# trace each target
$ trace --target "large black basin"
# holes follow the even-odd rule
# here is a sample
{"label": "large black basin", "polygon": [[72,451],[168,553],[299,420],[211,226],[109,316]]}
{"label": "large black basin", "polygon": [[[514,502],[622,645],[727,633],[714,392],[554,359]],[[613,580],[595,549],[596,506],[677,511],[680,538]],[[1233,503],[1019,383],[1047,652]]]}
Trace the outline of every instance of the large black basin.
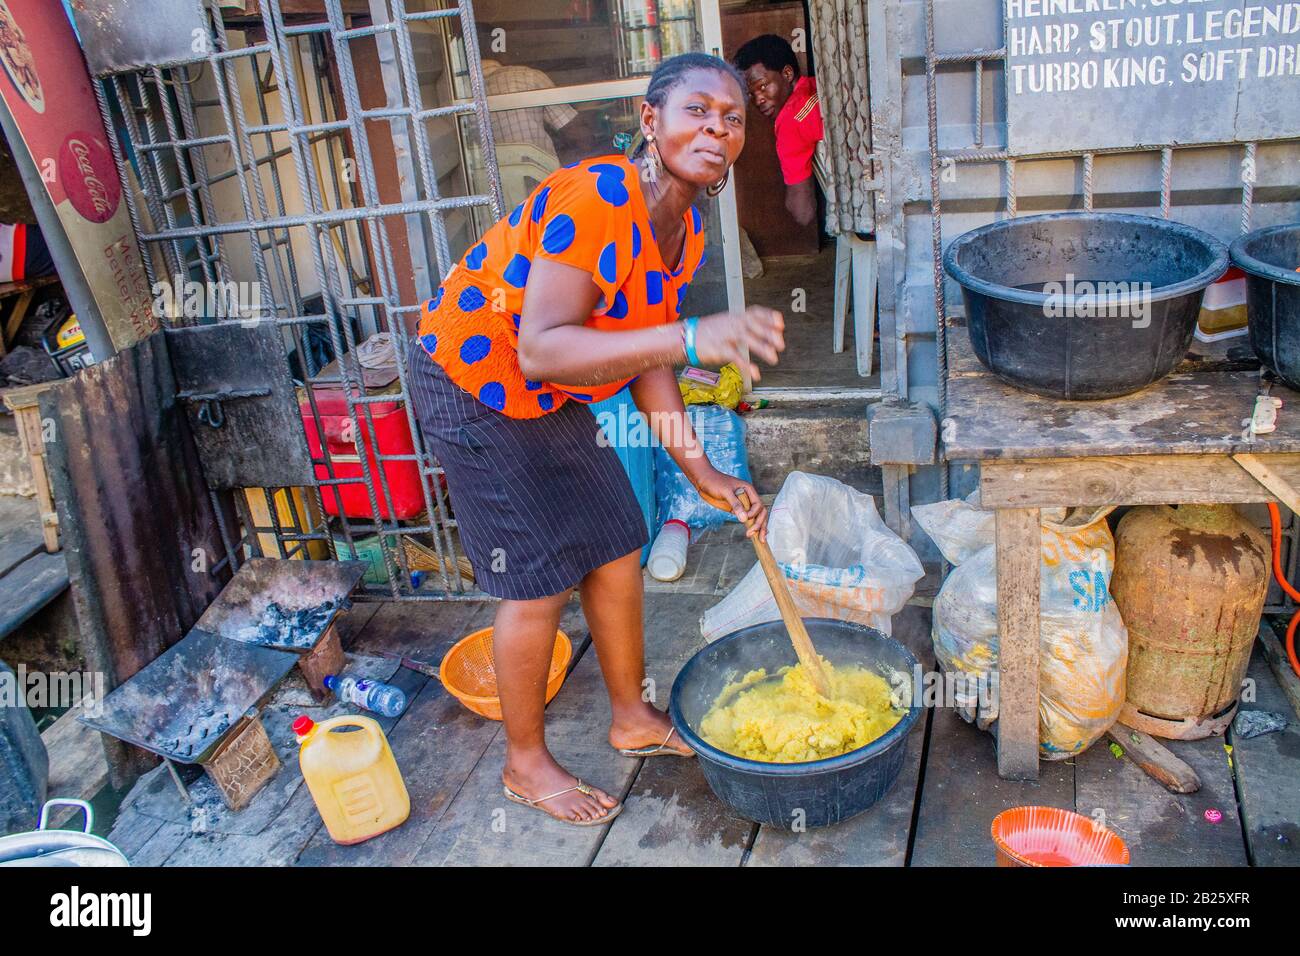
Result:
{"label": "large black basin", "polygon": [[670,695],[670,713],[675,729],[697,753],[700,768],[715,794],[745,818],[785,829],[828,826],[863,812],[881,798],[895,781],[905,761],[908,734],[922,712],[914,686],[918,662],[906,647],[875,629],[844,621],[810,618],[804,620],[817,653],[835,665],[860,665],[881,674],[910,706],[898,724],[867,746],[836,757],[801,763],[768,763],[742,758],[716,748],[699,736],[696,728],[723,690],[752,670],[765,667],[770,674],[799,661],[783,624],[780,620],[746,627],[706,646],[690,660],[676,678]]}
{"label": "large black basin", "polygon": [[973,352],[992,372],[1007,383],[1047,397],[1067,399],[1104,399],[1135,392],[1167,375],[1184,356],[1193,337],[1205,288],[1227,271],[1228,248],[1211,235],[1184,224],[1150,217],[1112,213],[1062,213],[1005,220],[965,233],[950,245],[943,259],[946,272],[962,286]]}
{"label": "large black basin", "polygon": [[1248,314],[1251,343],[1259,358],[1291,388],[1300,390],[1300,272],[1300,224],[1294,223],[1259,230],[1241,237],[1233,243],[1230,251],[1233,264],[1247,274]]}

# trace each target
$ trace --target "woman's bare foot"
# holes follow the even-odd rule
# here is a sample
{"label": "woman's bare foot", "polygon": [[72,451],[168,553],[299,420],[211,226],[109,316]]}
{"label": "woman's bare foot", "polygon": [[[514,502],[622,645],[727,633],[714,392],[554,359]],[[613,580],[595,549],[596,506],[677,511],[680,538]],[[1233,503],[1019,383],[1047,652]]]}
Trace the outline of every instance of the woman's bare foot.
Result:
{"label": "woman's bare foot", "polygon": [[572,788],[577,786],[578,780],[555,761],[551,754],[545,748],[535,752],[509,751],[502,776],[503,784],[519,796],[535,801],[561,791],[570,791],[538,804],[539,808],[557,819],[573,821],[598,820],[608,815],[618,805],[618,801],[597,787],[590,787],[590,795]]}
{"label": "woman's bare foot", "polygon": [[664,745],[666,749],[686,757],[694,753],[676,734],[668,737],[673,727],[671,720],[667,714],[658,710],[646,701],[637,708],[615,713],[609,733],[609,742],[617,749],[637,749]]}

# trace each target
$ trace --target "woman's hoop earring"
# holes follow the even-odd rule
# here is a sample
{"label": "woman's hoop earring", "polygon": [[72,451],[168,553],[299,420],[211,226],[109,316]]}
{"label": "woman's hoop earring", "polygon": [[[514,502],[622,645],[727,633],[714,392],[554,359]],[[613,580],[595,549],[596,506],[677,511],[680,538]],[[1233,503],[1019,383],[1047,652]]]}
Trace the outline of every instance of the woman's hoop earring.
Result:
{"label": "woman's hoop earring", "polygon": [[646,137],[647,147],[645,157],[644,174],[648,183],[652,185],[656,184],[663,166],[662,160],[655,144],[653,135]]}
{"label": "woman's hoop earring", "polygon": [[717,197],[726,188],[729,177],[730,168],[729,167],[720,181],[706,188],[706,194],[711,197]]}

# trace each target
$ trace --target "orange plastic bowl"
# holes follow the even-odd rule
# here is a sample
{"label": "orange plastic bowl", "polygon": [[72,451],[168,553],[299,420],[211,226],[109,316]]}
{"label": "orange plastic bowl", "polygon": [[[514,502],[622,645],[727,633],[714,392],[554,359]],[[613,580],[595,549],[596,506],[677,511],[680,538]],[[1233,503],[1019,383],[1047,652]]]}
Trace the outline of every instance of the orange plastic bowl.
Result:
{"label": "orange plastic bowl", "polygon": [[[470,634],[454,645],[445,656],[439,668],[439,677],[445,688],[470,710],[492,720],[502,720],[492,649],[493,628],[489,627]],[[557,631],[548,675],[545,700],[549,703],[558,692],[564,680],[572,654],[572,645],[565,632]]]}
{"label": "orange plastic bowl", "polygon": [[1113,832],[1089,818],[1061,808],[1036,806],[1010,808],[997,815],[992,822],[991,833],[997,851],[997,866],[1018,867],[1125,866],[1130,864],[1130,852],[1123,840]]}

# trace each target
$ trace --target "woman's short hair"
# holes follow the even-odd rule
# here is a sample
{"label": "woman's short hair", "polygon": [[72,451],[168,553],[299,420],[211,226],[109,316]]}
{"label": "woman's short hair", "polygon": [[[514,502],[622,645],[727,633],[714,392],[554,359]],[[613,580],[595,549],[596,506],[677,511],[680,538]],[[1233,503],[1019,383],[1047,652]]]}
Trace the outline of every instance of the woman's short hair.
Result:
{"label": "woman's short hair", "polygon": [[791,67],[795,78],[801,77],[801,70],[791,44],[782,37],[772,34],[765,34],[754,38],[742,45],[735,55],[735,65],[742,73],[757,64],[761,64],[768,69],[779,73],[787,66]]}

